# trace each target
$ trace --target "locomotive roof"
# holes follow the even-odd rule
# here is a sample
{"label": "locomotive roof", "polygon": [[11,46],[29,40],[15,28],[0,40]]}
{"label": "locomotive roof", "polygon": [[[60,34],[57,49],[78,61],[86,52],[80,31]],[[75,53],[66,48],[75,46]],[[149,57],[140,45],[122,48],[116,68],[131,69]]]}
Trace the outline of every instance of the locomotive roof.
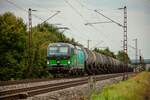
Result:
{"label": "locomotive roof", "polygon": [[73,45],[68,43],[59,42],[57,43],[51,43],[47,46],[49,47],[50,46],[68,46],[74,48],[74,46]]}

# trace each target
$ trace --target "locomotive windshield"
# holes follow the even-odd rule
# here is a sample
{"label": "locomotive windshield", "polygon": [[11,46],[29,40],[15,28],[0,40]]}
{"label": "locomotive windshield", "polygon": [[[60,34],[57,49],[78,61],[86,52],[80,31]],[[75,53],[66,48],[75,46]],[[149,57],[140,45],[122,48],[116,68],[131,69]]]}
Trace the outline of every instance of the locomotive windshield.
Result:
{"label": "locomotive windshield", "polygon": [[58,47],[49,47],[48,54],[49,55],[67,55],[68,53],[68,47],[60,47],[56,46]]}
{"label": "locomotive windshield", "polygon": [[60,53],[67,54],[68,52],[68,47],[60,47],[59,50]]}

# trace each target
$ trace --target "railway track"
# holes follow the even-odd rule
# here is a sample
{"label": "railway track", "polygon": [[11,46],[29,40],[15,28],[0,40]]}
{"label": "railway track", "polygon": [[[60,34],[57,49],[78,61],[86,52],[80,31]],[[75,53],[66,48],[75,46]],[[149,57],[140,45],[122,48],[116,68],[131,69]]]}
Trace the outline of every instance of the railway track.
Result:
{"label": "railway track", "polygon": [[34,83],[38,82],[51,81],[63,79],[72,79],[70,78],[54,78],[56,79],[50,78],[45,78],[41,79],[33,79],[21,80],[7,81],[0,81],[0,86],[5,86],[14,85],[23,84]]}
{"label": "railway track", "polygon": [[[3,100],[11,100],[20,99],[24,99],[28,97],[31,97],[36,95],[45,93],[59,90],[75,86],[82,85],[88,83],[88,77],[84,77],[83,79],[76,80],[64,82],[49,84],[38,86],[31,87],[25,88],[16,89],[4,91],[0,91],[0,100],[2,99]],[[95,76],[95,80],[98,81],[99,81],[111,78],[118,77],[122,75],[122,73],[117,73],[119,74],[113,74],[103,75]]]}

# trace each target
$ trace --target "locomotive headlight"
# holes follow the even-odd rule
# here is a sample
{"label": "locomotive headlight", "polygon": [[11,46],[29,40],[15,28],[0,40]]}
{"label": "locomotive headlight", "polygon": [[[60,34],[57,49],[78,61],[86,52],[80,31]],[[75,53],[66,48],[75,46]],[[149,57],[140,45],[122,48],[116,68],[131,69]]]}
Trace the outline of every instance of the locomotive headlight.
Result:
{"label": "locomotive headlight", "polygon": [[57,63],[60,63],[60,61],[57,61]]}
{"label": "locomotive headlight", "polygon": [[49,64],[49,61],[47,61],[47,64]]}
{"label": "locomotive headlight", "polygon": [[68,64],[71,64],[70,60],[69,62],[68,60]]}

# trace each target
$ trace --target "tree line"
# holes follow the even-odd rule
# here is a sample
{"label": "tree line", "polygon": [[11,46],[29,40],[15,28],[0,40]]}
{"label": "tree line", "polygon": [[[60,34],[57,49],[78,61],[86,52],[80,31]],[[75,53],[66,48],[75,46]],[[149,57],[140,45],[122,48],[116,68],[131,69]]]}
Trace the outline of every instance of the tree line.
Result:
{"label": "tree line", "polygon": [[94,48],[94,50],[93,51],[103,54],[107,56],[109,56],[113,58],[117,59],[125,63],[126,59],[128,63],[131,63],[131,61],[129,57],[126,53],[123,53],[125,52],[121,50],[120,52],[119,50],[117,54],[114,54],[114,52],[110,51],[109,48],[103,49]]}

